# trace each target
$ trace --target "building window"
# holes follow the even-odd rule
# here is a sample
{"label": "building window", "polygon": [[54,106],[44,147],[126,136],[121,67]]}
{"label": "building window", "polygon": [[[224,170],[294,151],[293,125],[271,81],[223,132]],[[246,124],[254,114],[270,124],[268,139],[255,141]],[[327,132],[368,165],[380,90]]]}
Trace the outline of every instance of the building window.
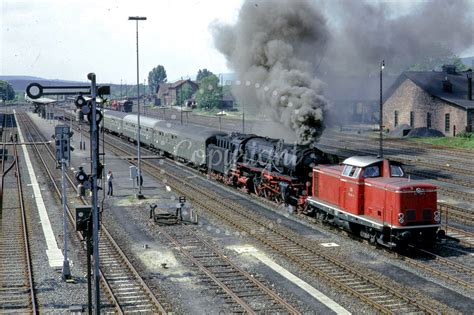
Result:
{"label": "building window", "polygon": [[448,132],[449,132],[450,128],[450,115],[451,114],[447,113],[445,115],[445,131]]}
{"label": "building window", "polygon": [[431,128],[432,124],[431,123],[431,113],[427,113],[427,128]]}
{"label": "building window", "polygon": [[412,110],[410,113],[410,127],[414,127],[414,113]]}
{"label": "building window", "polygon": [[394,126],[397,127],[398,125],[398,111],[394,111]]}

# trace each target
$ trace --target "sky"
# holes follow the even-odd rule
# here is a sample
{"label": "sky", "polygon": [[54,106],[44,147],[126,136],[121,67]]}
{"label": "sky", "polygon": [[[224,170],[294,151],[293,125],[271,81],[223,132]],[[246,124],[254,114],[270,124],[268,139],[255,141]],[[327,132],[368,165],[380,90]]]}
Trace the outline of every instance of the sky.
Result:
{"label": "sky", "polygon": [[[134,21],[128,21],[128,16],[147,16],[147,21],[139,21],[140,82],[147,78],[149,71],[159,64],[164,65],[170,81],[184,77],[194,77],[199,69],[206,68],[215,73],[227,73],[233,71],[227,67],[225,59],[214,47],[209,25],[217,20],[231,24],[236,21],[243,0],[80,0],[0,0],[1,5],[0,10],[0,75],[22,75],[37,76],[46,78],[85,81],[87,73],[95,72],[99,82],[136,84],[136,25]],[[400,12],[410,11],[412,0],[387,0],[400,6]],[[460,55],[474,55],[474,51],[467,51]],[[338,23],[333,19],[329,18],[328,23]]]}
{"label": "sky", "polygon": [[213,47],[212,37],[208,29],[211,22],[218,20],[229,22],[236,20],[242,0],[134,0],[102,1],[80,0],[0,0],[1,4],[0,20],[1,30],[0,75],[25,75],[56,79],[86,81],[87,72],[95,72],[99,82],[120,83],[121,79],[129,84],[136,83],[136,21],[128,21],[128,16],[146,16],[148,20],[139,22],[138,30],[139,34],[140,82],[147,78],[150,70],[160,64],[164,65],[170,80],[188,76],[195,76],[199,69],[207,68],[216,73],[229,73],[224,57]]}

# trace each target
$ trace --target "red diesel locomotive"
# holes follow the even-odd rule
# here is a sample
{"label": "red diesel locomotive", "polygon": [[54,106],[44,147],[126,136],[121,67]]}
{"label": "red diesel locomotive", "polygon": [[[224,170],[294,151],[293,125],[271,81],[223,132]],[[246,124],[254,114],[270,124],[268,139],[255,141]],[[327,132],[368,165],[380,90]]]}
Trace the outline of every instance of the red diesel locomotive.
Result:
{"label": "red diesel locomotive", "polygon": [[421,181],[411,180],[406,176],[401,164],[393,161],[365,156],[347,158],[342,165],[319,165],[313,169],[312,196],[307,198],[307,210],[321,220],[343,228],[372,242],[391,247],[400,246],[413,241],[433,242],[440,227],[441,216],[437,208],[437,193],[436,186]]}

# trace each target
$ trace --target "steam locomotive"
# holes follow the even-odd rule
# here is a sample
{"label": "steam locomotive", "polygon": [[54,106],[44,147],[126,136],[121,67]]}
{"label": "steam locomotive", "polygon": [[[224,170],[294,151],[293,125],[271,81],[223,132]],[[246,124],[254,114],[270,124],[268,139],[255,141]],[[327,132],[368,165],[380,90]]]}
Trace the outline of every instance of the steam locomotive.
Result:
{"label": "steam locomotive", "polygon": [[[196,126],[174,124],[153,118],[141,116],[141,137],[143,144],[158,153],[183,162],[208,174],[215,179],[238,188],[248,193],[253,193],[278,203],[283,203],[301,212],[314,216],[322,221],[340,227],[378,244],[389,247],[404,246],[407,242],[420,241],[430,243],[435,239],[440,227],[440,214],[437,210],[436,186],[408,179],[401,164],[391,161],[369,157],[353,157],[346,160],[339,166],[334,156],[327,154],[312,146],[286,144],[281,140],[268,138],[250,134],[234,133],[229,134],[209,128]],[[131,141],[137,138],[137,115],[111,111],[104,111],[104,130]]]}

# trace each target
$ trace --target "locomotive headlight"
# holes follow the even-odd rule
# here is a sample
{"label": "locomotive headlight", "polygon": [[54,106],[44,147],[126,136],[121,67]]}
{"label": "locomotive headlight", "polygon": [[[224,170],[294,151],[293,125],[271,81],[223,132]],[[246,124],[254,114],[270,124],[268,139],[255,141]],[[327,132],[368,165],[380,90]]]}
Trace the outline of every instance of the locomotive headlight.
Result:
{"label": "locomotive headlight", "polygon": [[440,212],[439,211],[435,211],[434,214],[434,218],[435,222],[438,222],[438,224],[441,220]]}
{"label": "locomotive headlight", "polygon": [[404,215],[403,213],[399,213],[398,216],[398,220],[400,224],[403,224],[404,222]]}

